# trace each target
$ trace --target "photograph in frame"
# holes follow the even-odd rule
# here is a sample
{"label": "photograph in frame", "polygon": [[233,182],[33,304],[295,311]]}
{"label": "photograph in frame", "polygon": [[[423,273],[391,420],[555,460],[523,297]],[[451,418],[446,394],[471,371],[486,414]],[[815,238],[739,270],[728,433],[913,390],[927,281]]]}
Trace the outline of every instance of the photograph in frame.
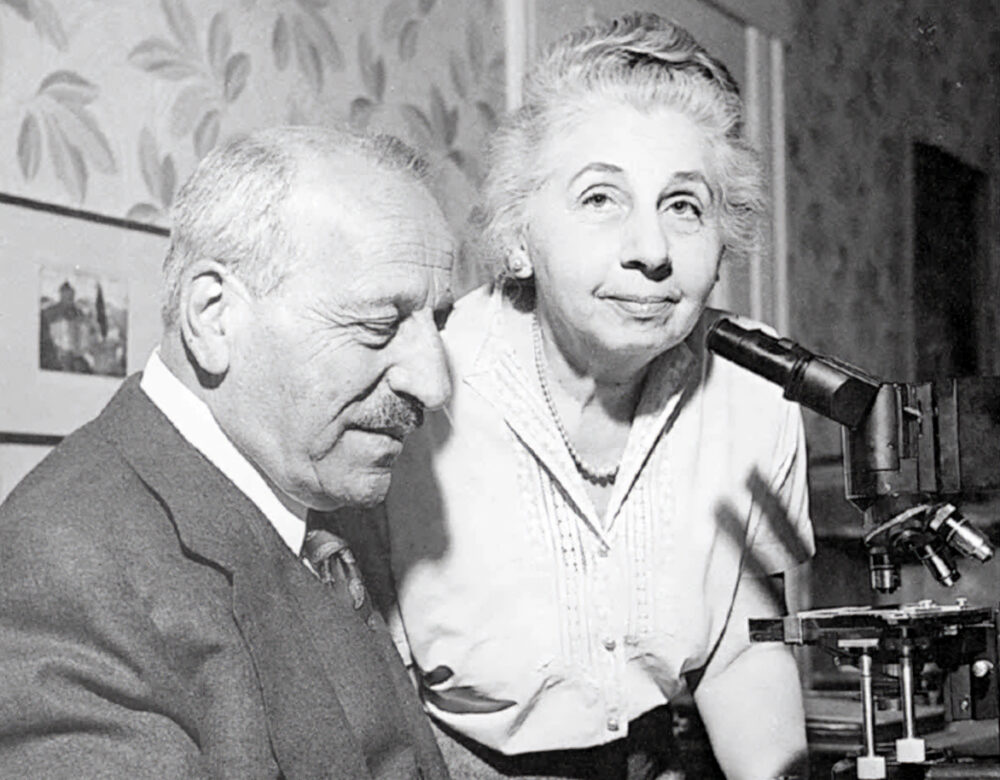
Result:
{"label": "photograph in frame", "polygon": [[4,283],[0,288],[0,435],[63,437],[97,415],[115,392],[126,374],[141,370],[160,337],[161,325],[159,281],[161,265],[169,244],[166,229],[0,194],[0,262],[4,270]]}

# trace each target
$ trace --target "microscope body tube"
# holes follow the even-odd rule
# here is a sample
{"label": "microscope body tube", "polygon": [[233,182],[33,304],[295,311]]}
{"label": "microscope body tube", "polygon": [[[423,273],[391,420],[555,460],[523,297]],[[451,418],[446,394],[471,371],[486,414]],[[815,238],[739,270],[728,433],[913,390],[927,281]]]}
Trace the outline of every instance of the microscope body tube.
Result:
{"label": "microscope body tube", "polygon": [[849,428],[855,428],[863,421],[881,385],[878,380],[845,363],[817,355],[786,339],[777,339],[759,330],[747,330],[728,320],[720,319],[711,326],[706,337],[707,346],[713,352],[784,388],[785,397]]}

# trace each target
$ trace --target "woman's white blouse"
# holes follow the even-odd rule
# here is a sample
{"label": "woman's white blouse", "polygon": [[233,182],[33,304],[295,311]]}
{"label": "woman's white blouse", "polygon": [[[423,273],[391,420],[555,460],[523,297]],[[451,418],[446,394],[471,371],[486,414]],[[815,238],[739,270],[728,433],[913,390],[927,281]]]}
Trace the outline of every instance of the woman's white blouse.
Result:
{"label": "woman's white blouse", "polygon": [[477,741],[507,753],[590,746],[624,737],[630,720],[672,698],[681,689],[681,674],[702,667],[724,627],[738,577],[780,572],[809,559],[814,549],[808,509],[804,439],[799,408],[781,398],[781,389],[705,351],[705,326],[720,314],[708,310],[688,340],[656,361],[646,381],[605,517],[598,517],[546,407],[532,363],[518,358],[512,345],[530,337],[530,316],[512,309],[499,295],[477,290],[459,302],[444,333],[453,375],[454,395],[447,409],[429,415],[422,429],[411,436],[397,464],[385,508],[390,560],[399,609],[389,620],[401,652],[431,678],[424,700],[433,716]]}

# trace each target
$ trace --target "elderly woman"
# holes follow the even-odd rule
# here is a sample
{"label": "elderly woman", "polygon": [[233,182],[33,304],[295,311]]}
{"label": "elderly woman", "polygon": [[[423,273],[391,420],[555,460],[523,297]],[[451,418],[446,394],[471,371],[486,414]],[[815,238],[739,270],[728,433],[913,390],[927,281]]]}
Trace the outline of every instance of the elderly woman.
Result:
{"label": "elderly woman", "polygon": [[439,724],[455,777],[655,777],[671,764],[669,702],[689,688],[726,776],[759,780],[793,772],[805,751],[804,721],[796,664],[783,645],[749,643],[747,620],[783,612],[782,573],[812,553],[801,417],[775,386],[705,352],[705,332],[720,313],[705,308],[722,260],[742,259],[757,236],[764,203],[758,161],[741,136],[741,99],[728,71],[682,29],[651,14],[639,14],[580,30],[559,41],[536,65],[526,81],[524,105],[496,132],[486,190],[485,237],[498,267],[497,282],[458,301],[443,333],[455,381],[453,400],[406,443],[384,508],[388,569],[378,590],[390,592],[399,647],[412,662],[428,711]]}

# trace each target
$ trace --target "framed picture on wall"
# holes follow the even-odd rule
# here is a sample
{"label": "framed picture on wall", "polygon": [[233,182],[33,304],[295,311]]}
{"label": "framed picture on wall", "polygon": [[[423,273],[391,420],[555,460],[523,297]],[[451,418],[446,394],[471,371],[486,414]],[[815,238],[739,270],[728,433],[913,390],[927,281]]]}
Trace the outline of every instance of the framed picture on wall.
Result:
{"label": "framed picture on wall", "polygon": [[160,333],[159,272],[168,242],[166,229],[0,194],[0,433],[0,441],[56,440],[98,414],[127,374],[141,370]]}

